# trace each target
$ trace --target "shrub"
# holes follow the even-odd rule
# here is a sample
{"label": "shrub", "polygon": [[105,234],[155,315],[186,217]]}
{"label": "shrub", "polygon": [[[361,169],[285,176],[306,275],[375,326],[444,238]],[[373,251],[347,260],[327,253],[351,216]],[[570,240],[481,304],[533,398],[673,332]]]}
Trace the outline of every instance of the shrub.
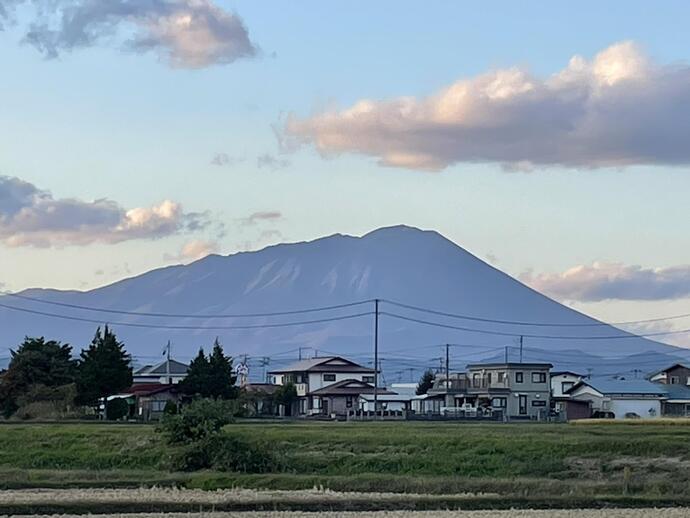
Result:
{"label": "shrub", "polygon": [[128,416],[129,412],[129,405],[125,398],[114,398],[107,401],[105,407],[105,411],[106,419],[111,420],[118,420]]}
{"label": "shrub", "polygon": [[194,471],[202,469],[214,469],[220,471],[226,471],[248,473],[262,473],[280,470],[280,464],[269,450],[267,445],[256,444],[240,438],[225,434],[213,434],[186,446],[172,457],[172,469],[178,471]]}
{"label": "shrub", "polygon": [[163,411],[165,415],[175,415],[178,413],[178,409],[177,404],[176,402],[172,400],[168,400],[166,403]]}
{"label": "shrub", "polygon": [[235,405],[228,401],[208,399],[199,399],[183,407],[179,414],[164,414],[159,429],[170,444],[187,444],[204,439],[211,435],[216,433],[224,426],[232,422],[235,411]]}

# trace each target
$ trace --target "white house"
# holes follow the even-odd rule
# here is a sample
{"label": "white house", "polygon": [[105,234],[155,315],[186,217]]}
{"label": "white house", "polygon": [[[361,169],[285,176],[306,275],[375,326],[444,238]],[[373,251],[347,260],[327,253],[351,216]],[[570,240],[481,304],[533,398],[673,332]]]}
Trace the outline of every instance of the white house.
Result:
{"label": "white house", "polygon": [[593,415],[600,413],[604,415],[611,414],[614,419],[633,418],[656,418],[662,415],[662,400],[666,399],[667,395],[663,388],[656,384],[646,380],[605,378],[590,378],[581,380],[567,392],[571,399],[579,401],[586,401],[590,403]]}
{"label": "white house", "polygon": [[133,373],[133,383],[136,384],[150,383],[169,384],[169,385],[176,384],[186,377],[189,367],[185,364],[172,359],[168,359],[156,365],[146,365],[140,368]]}
{"label": "white house", "polygon": [[582,380],[584,376],[570,371],[555,371],[551,373],[550,380],[551,392],[552,398],[560,398],[567,397],[569,396],[565,393]]}

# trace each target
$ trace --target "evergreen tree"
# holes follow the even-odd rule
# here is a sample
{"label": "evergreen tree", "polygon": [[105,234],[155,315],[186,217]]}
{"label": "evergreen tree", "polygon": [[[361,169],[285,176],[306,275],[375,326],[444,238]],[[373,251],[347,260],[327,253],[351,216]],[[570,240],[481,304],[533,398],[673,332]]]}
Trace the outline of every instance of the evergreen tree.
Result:
{"label": "evergreen tree", "polygon": [[102,334],[99,326],[88,349],[83,350],[78,367],[77,384],[77,399],[80,404],[96,406],[99,400],[109,395],[116,394],[132,385],[132,376],[131,357],[126,351],[123,343],[118,341],[116,335],[106,326]]}
{"label": "evergreen tree", "polygon": [[209,382],[210,396],[215,398],[226,399],[235,399],[238,395],[238,390],[235,385],[236,381],[236,376],[233,369],[232,358],[224,354],[223,349],[217,337],[209,358],[210,376]]}
{"label": "evergreen tree", "polygon": [[179,390],[186,395],[193,396],[209,397],[210,393],[209,387],[210,367],[209,362],[204,352],[203,348],[200,348],[198,354],[190,364],[185,378],[178,385]]}
{"label": "evergreen tree", "polygon": [[16,351],[11,351],[11,359],[7,369],[0,378],[0,411],[7,417],[18,409],[17,399],[42,386],[52,388],[64,386],[74,382],[75,378],[76,361],[72,359],[71,354],[72,350],[71,346],[55,341],[46,341],[43,337],[37,338],[26,338]]}
{"label": "evergreen tree", "polygon": [[417,386],[416,393],[418,395],[422,395],[427,393],[429,389],[433,386],[435,376],[432,370],[427,370],[422,376]]}

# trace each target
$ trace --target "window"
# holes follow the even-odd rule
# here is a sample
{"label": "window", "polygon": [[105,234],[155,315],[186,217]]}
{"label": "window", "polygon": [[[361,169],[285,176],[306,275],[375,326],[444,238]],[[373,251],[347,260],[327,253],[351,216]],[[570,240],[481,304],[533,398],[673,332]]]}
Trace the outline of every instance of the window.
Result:
{"label": "window", "polygon": [[481,384],[481,375],[478,373],[474,373],[472,379],[473,387],[476,388],[480,388]]}
{"label": "window", "polygon": [[353,405],[353,397],[351,396],[346,396],[346,406],[347,408],[351,408]]}
{"label": "window", "polygon": [[366,375],[361,377],[363,382],[373,384],[374,382],[374,376]]}
{"label": "window", "polygon": [[670,379],[670,384],[680,384],[680,377],[676,376],[671,376]]}
{"label": "window", "polygon": [[507,402],[506,398],[493,398],[491,402],[491,406],[494,408],[506,408],[507,404]]}
{"label": "window", "polygon": [[515,375],[515,379],[516,383],[523,383],[523,372],[516,372]]}
{"label": "window", "polygon": [[531,403],[533,407],[545,407],[546,405],[546,401],[539,400],[535,400]]}
{"label": "window", "polygon": [[574,386],[574,382],[562,382],[561,385],[561,391],[562,393],[566,393],[569,390]]}
{"label": "window", "polygon": [[505,379],[505,373],[503,372],[498,372],[497,377],[497,382],[500,383],[504,383]]}
{"label": "window", "polygon": [[165,406],[167,402],[168,401],[162,400],[152,400],[150,404],[151,406],[151,411],[156,412],[160,412],[164,411]]}
{"label": "window", "polygon": [[531,377],[532,381],[532,383],[546,383],[546,373],[542,372],[533,372]]}
{"label": "window", "polygon": [[489,372],[487,374],[487,383],[490,385],[492,382],[492,374],[493,373]]}
{"label": "window", "polygon": [[336,375],[334,374],[323,374],[323,381],[331,382],[335,382],[336,380]]}

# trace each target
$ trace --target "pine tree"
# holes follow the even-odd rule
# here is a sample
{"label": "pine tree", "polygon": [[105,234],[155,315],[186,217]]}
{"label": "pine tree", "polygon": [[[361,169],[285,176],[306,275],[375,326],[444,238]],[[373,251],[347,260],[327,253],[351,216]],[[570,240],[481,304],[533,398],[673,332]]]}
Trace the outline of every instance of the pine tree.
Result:
{"label": "pine tree", "polygon": [[417,386],[416,393],[418,395],[422,395],[427,393],[429,389],[433,386],[435,376],[432,370],[427,370],[422,376]]}
{"label": "pine tree", "polygon": [[178,385],[179,390],[186,395],[193,396],[209,397],[210,393],[209,386],[210,366],[205,354],[203,348],[200,348],[198,354],[190,364],[185,378]]}
{"label": "pine tree", "polygon": [[16,351],[11,351],[11,359],[8,367],[0,379],[0,410],[6,417],[18,410],[17,399],[31,390],[40,386],[51,388],[61,387],[75,382],[76,361],[71,356],[72,346],[55,341],[46,341],[43,337],[37,338],[26,338]]}
{"label": "pine tree", "polygon": [[214,342],[213,349],[209,359],[210,374],[209,387],[211,397],[223,399],[235,399],[238,395],[238,390],[235,386],[236,381],[236,377],[233,370],[232,358],[224,354],[223,349],[217,337]]}
{"label": "pine tree", "polygon": [[78,367],[77,386],[77,399],[80,404],[96,406],[99,400],[109,395],[115,394],[124,390],[132,384],[132,376],[131,357],[126,351],[123,343],[118,341],[116,335],[106,326],[102,334],[99,326],[88,349],[83,350]]}

